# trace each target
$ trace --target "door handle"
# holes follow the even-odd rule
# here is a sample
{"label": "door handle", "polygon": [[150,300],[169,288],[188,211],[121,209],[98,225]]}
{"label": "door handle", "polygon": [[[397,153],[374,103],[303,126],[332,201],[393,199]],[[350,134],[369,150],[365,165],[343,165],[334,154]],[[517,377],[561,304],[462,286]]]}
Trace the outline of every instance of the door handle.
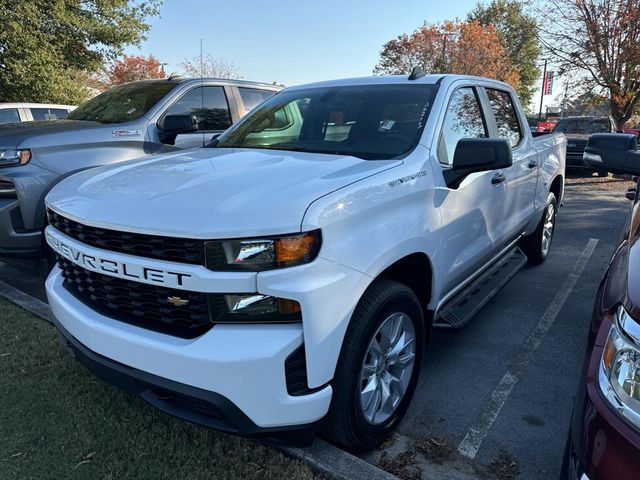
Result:
{"label": "door handle", "polygon": [[529,162],[528,167],[530,169],[532,169],[538,166],[538,161],[534,159]]}
{"label": "door handle", "polygon": [[505,181],[506,179],[505,175],[501,173],[499,173],[493,176],[490,182],[494,185],[500,184],[501,183]]}

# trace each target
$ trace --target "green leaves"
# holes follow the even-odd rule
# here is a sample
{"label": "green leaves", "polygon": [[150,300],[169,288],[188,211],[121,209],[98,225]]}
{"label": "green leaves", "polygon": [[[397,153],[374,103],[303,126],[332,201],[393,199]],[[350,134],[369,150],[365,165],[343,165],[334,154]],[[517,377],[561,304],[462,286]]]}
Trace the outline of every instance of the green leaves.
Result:
{"label": "green leaves", "polygon": [[28,101],[33,102],[79,103],[89,95],[92,76],[101,69],[105,62],[119,56],[127,45],[141,43],[150,27],[146,22],[149,17],[158,15],[162,0],[133,1],[121,0],[34,0],[27,2],[19,0],[0,0],[0,17],[3,21],[0,31],[0,102]]}

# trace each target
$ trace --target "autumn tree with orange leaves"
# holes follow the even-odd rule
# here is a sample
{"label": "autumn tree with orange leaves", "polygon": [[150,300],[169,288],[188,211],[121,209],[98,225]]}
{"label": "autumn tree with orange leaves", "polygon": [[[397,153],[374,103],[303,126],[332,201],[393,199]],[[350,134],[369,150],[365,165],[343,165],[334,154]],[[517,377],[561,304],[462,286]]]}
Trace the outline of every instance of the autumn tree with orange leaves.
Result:
{"label": "autumn tree with orange leaves", "polygon": [[108,73],[108,82],[109,86],[113,86],[134,81],[152,79],[163,78],[165,75],[160,62],[155,56],[151,55],[149,57],[139,56],[127,56],[126,54],[122,60],[116,60],[112,65]]}
{"label": "autumn tree with orange leaves", "polygon": [[611,114],[620,130],[633,115],[635,110],[640,104],[640,0],[549,0],[545,9],[541,10],[541,16],[545,21],[541,22],[541,41],[556,63],[565,71],[579,70],[585,73],[599,86],[607,92],[611,102]]}
{"label": "autumn tree with orange leaves", "polygon": [[446,21],[438,24],[425,24],[409,35],[403,34],[385,44],[380,54],[380,61],[374,70],[374,74],[408,74],[414,66],[418,66],[428,73],[453,73],[488,77],[504,81],[517,88],[519,84],[519,73],[501,42],[493,25],[482,26],[478,21],[464,22],[454,21]]}

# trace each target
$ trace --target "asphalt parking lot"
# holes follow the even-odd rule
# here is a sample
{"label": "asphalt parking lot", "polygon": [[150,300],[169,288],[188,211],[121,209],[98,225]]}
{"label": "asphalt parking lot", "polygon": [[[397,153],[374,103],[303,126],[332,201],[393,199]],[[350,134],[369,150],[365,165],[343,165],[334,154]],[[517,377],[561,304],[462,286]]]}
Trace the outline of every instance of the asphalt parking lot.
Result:
{"label": "asphalt parking lot", "polygon": [[[397,475],[407,478],[487,478],[554,479],[558,477],[572,406],[582,362],[585,340],[596,288],[617,243],[629,208],[623,189],[591,191],[576,185],[567,187],[564,205],[559,214],[553,246],[547,261],[540,267],[526,267],[460,332],[438,331],[433,335],[422,369],[422,375],[411,407],[397,435],[380,450],[363,456],[369,462],[383,465]],[[43,266],[2,265],[0,269],[0,279],[35,297],[45,300],[42,283],[47,271]]]}

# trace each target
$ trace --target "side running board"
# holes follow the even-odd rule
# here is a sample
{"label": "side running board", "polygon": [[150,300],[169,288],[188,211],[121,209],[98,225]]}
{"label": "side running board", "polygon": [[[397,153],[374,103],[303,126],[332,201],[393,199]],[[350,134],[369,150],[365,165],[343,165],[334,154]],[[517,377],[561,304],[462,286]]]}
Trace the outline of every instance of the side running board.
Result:
{"label": "side running board", "polygon": [[499,291],[527,262],[527,258],[519,247],[514,247],[466,287],[443,306],[438,312],[434,322],[435,327],[451,328],[458,329],[466,325],[469,321],[490,299],[496,295]]}

